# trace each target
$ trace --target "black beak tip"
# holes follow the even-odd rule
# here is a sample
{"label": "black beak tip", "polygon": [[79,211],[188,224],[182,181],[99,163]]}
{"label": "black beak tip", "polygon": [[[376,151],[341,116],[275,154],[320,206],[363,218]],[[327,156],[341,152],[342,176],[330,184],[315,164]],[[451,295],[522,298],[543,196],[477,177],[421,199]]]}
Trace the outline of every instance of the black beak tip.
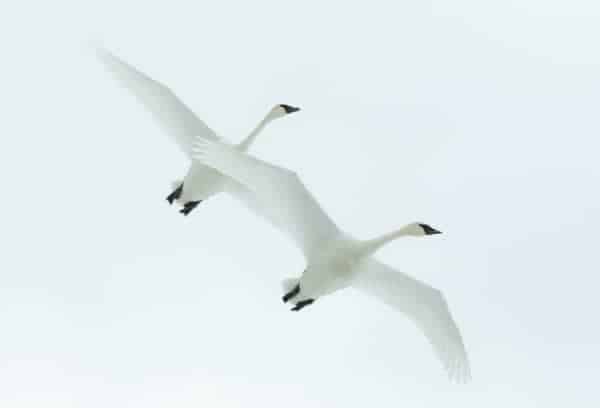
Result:
{"label": "black beak tip", "polygon": [[437,230],[433,228],[427,224],[419,224],[420,227],[424,230],[425,234],[426,235],[430,235],[441,234],[441,231]]}
{"label": "black beak tip", "polygon": [[280,108],[281,106],[284,110],[286,114],[294,113],[295,112],[300,111],[300,108],[291,106],[286,104],[280,104]]}

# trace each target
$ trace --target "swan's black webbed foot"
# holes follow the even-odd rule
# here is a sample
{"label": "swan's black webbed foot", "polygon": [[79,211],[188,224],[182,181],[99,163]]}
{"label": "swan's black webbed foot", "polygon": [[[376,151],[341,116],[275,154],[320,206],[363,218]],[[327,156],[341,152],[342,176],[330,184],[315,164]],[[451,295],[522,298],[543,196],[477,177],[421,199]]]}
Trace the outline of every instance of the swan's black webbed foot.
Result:
{"label": "swan's black webbed foot", "polygon": [[298,283],[291,291],[287,293],[282,297],[282,301],[285,303],[287,302],[294,297],[300,292],[300,287]]}
{"label": "swan's black webbed foot", "polygon": [[307,299],[296,303],[296,305],[290,310],[293,311],[298,311],[311,304],[314,302],[314,299]]}
{"label": "swan's black webbed foot", "polygon": [[174,201],[180,198],[181,195],[183,190],[183,184],[182,184],[178,187],[170,194],[166,198],[169,203],[169,204],[173,204]]}
{"label": "swan's black webbed foot", "polygon": [[184,206],[179,212],[186,216],[199,204],[203,201],[201,200],[199,201],[189,201],[184,204]]}

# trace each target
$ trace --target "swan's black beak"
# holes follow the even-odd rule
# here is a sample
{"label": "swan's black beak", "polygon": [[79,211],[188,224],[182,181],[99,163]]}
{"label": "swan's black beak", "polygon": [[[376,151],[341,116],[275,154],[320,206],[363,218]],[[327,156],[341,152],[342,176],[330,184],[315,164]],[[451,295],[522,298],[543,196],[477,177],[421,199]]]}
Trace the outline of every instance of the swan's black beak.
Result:
{"label": "swan's black beak", "polygon": [[439,231],[426,224],[419,224],[419,225],[424,231],[426,236],[427,235],[441,234],[441,231]]}
{"label": "swan's black beak", "polygon": [[284,104],[280,104],[279,106],[283,108],[286,114],[294,113],[295,112],[300,111],[300,108]]}

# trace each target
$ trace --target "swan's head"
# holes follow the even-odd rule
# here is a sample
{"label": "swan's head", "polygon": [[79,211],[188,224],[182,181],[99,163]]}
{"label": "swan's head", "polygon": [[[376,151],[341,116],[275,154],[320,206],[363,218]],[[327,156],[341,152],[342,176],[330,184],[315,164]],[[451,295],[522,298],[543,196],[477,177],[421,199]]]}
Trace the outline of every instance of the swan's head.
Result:
{"label": "swan's head", "polygon": [[429,235],[441,234],[441,231],[435,229],[428,224],[420,223],[413,223],[407,225],[404,229],[404,234],[406,235],[419,237]]}
{"label": "swan's head", "polygon": [[296,112],[300,110],[300,108],[285,104],[279,104],[275,106],[274,106],[268,115],[268,119],[271,120],[277,119],[288,115],[289,114]]}
{"label": "swan's head", "polygon": [[392,241],[401,237],[409,236],[420,237],[437,234],[441,234],[442,233],[427,224],[415,222],[415,223],[408,224],[395,231],[383,235],[377,238],[365,241],[360,245],[358,247],[358,252],[360,256],[369,255],[373,253],[383,246]]}

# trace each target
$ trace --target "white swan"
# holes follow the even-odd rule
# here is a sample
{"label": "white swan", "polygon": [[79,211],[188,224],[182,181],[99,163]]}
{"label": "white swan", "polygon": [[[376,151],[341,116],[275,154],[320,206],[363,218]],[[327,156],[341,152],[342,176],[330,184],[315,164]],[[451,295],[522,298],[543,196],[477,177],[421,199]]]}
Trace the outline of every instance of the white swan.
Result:
{"label": "white swan", "polygon": [[[184,154],[191,158],[191,145],[195,137],[224,142],[201,120],[167,87],[144,74],[103,48],[96,47],[95,51],[100,60],[119,82],[133,93],[137,98],[152,114],[164,131],[171,135]],[[220,174],[196,161],[192,161],[187,173],[182,181],[173,182],[175,190],[166,198],[171,205],[175,201],[184,204],[180,212],[187,215],[202,201],[213,195],[223,191],[225,180]],[[273,120],[282,117],[300,109],[283,103],[273,107],[248,136],[235,147],[241,151],[246,151],[266,125]]]}
{"label": "white swan", "polygon": [[435,353],[442,362],[450,378],[460,383],[470,380],[470,367],[461,336],[441,292],[379,262],[370,256],[379,248],[394,239],[404,236],[422,236],[440,233],[428,225],[419,223],[409,224],[393,232],[372,240],[362,241],[354,239],[342,232],[322,209],[294,172],[258,160],[220,142],[198,138],[194,143],[193,158],[236,181],[230,184],[232,194],[293,238],[305,255],[307,266],[301,278],[284,280],[284,302],[292,301],[296,304],[292,310],[297,311],[312,303],[318,298],[347,287],[352,287],[379,298],[384,302],[402,312],[420,328],[433,346]]}

